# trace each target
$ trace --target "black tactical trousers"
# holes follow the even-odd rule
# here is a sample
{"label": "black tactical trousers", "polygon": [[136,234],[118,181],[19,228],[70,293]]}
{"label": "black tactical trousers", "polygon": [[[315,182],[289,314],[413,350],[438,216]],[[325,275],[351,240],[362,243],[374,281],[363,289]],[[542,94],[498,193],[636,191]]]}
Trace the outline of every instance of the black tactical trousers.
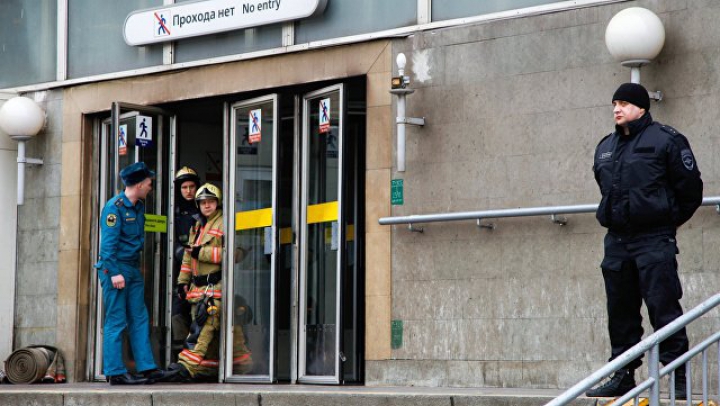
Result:
{"label": "black tactical trousers", "polygon": [[[642,340],[642,317],[640,311],[643,299],[646,305],[651,324],[656,331],[668,324],[684,313],[678,299],[682,298],[682,290],[677,271],[677,262],[675,257],[678,252],[675,238],[673,234],[657,235],[641,235],[627,236],[610,233],[605,236],[605,256],[601,265],[606,288],[609,332],[612,350],[610,361]],[[660,344],[660,361],[666,365],[688,350],[688,342],[685,327],[669,337]],[[635,369],[641,365],[641,356],[627,365],[627,369]]]}

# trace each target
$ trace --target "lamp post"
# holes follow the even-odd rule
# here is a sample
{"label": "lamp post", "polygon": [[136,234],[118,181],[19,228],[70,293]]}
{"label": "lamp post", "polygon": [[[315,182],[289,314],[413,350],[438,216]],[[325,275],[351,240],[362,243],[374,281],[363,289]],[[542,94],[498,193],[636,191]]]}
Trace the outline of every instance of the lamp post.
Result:
{"label": "lamp post", "polygon": [[25,164],[43,164],[42,160],[34,158],[27,158],[25,155],[25,142],[35,136],[42,128],[45,122],[46,116],[44,111],[32,100],[26,97],[14,97],[4,103],[0,111],[0,128],[12,139],[18,141],[18,154],[17,158],[18,168],[17,197],[17,205],[24,205],[24,180]]}
{"label": "lamp post", "polygon": [[648,64],[661,52],[665,39],[665,31],[662,23],[658,16],[648,9],[637,7],[631,7],[618,12],[608,23],[605,34],[606,46],[613,57],[623,65],[631,68],[631,83],[640,83],[640,68],[644,65]]}
{"label": "lamp post", "polygon": [[415,92],[413,89],[408,89],[407,86],[410,82],[410,77],[405,75],[405,68],[407,60],[403,53],[399,53],[396,59],[396,63],[398,67],[398,76],[393,78],[391,82],[391,89],[389,93],[397,95],[397,115],[396,119],[397,129],[397,172],[405,172],[405,155],[406,125],[413,125],[421,127],[425,125],[425,121],[424,117],[420,118],[406,117],[406,96]]}

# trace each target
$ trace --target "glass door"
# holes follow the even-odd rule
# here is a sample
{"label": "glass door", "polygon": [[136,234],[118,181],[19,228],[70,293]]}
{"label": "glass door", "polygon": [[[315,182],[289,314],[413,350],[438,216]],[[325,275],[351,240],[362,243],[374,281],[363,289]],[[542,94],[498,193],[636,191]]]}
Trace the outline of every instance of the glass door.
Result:
{"label": "glass door", "polygon": [[227,311],[224,325],[228,326],[225,337],[225,381],[254,382],[271,382],[276,379],[275,340],[276,307],[275,303],[277,222],[277,148],[278,126],[277,95],[274,94],[236,103],[230,106],[230,147],[227,155],[229,167],[229,188],[226,201],[227,207],[225,214],[229,232],[226,233],[228,268],[224,298]]}
{"label": "glass door", "polygon": [[344,111],[343,86],[337,85],[306,94],[303,99],[302,159],[300,209],[301,213],[300,232],[300,303],[299,322],[298,381],[308,383],[339,383],[341,374],[341,308],[341,265],[343,261],[345,227],[341,222],[343,206],[342,202],[343,118]]}
{"label": "glass door", "polygon": [[[168,123],[173,120],[166,111],[152,107],[138,106],[121,103],[113,103],[110,118],[103,121],[101,127],[100,172],[100,191],[98,195],[99,213],[107,201],[125,188],[118,173],[125,167],[134,162],[143,161],[156,173],[152,191],[145,200],[146,222],[145,245],[141,255],[140,270],[143,275],[145,284],[145,301],[150,318],[151,333],[151,343],[156,362],[161,366],[167,365],[169,344],[169,318],[165,316],[167,290],[165,280],[166,259],[163,253],[167,252],[166,230],[162,226],[167,224],[166,203],[163,198],[164,194],[163,139],[167,139]],[[102,303],[102,290],[94,274],[92,280],[95,300],[94,313],[93,379],[104,380],[102,364],[102,343],[104,319],[104,311]],[[133,364],[131,352],[126,342],[124,352],[125,363],[131,368]],[[152,217],[155,221],[148,221],[148,217]]]}

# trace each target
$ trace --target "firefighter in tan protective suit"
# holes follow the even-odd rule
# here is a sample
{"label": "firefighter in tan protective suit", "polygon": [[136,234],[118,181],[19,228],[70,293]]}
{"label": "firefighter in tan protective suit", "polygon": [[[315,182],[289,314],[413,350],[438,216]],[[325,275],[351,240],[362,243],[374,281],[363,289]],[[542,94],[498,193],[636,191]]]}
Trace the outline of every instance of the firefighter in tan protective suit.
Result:
{"label": "firefighter in tan protective suit", "polygon": [[[222,198],[220,189],[207,182],[198,189],[195,199],[201,214],[201,218],[190,231],[189,247],[184,254],[178,280],[177,294],[191,304],[192,325],[183,350],[179,355],[178,363],[170,365],[170,369],[179,369],[179,380],[200,382],[217,380],[219,361],[220,315],[222,294],[221,269],[224,230],[223,229],[223,214],[220,206]],[[233,349],[234,373],[248,373],[252,366],[252,358],[244,340],[244,335],[240,326],[235,326]]]}

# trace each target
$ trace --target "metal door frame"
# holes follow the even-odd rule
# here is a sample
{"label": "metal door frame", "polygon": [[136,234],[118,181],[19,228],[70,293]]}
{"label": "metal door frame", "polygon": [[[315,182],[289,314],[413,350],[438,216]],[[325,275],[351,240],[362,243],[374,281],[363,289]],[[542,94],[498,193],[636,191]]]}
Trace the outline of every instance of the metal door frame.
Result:
{"label": "metal door frame", "polygon": [[298,345],[299,331],[299,272],[300,256],[298,243],[302,237],[300,229],[300,185],[301,171],[298,170],[301,160],[301,144],[302,134],[300,122],[302,118],[301,111],[301,95],[295,94],[293,98],[293,180],[293,188],[291,205],[292,209],[292,227],[294,235],[292,246],[293,266],[291,272],[291,296],[290,331],[291,343],[290,354],[291,358],[290,363],[290,377],[292,385],[298,382],[299,367],[297,363],[299,351]]}
{"label": "metal door frame", "polygon": [[165,298],[165,358],[169,363],[172,353],[172,306],[174,291],[172,288],[173,284],[174,239],[175,227],[174,219],[175,207],[175,184],[174,180],[176,175],[177,167],[177,119],[176,115],[169,115],[169,144],[170,150],[168,156],[168,180],[168,199],[167,226],[166,275],[165,282],[167,287]]}
{"label": "metal door frame", "polygon": [[[278,94],[274,93],[233,103],[226,107],[225,111],[228,116],[226,122],[229,127],[226,132],[230,147],[226,151],[227,173],[225,177],[228,181],[225,196],[225,211],[224,216],[226,229],[226,264],[234,264],[235,230],[235,214],[236,162],[237,136],[235,123],[237,119],[236,110],[263,103],[272,102],[273,106],[272,193],[271,257],[270,280],[271,287],[270,294],[269,358],[269,375],[232,375],[233,350],[232,341],[233,330],[230,325],[230,310],[234,308],[233,301],[235,296],[230,294],[228,290],[234,286],[234,266],[226,266],[226,273],[223,277],[226,292],[223,296],[223,316],[222,325],[225,329],[221,350],[225,357],[220,376],[227,382],[243,382],[270,383],[276,380],[275,362],[276,358],[276,295],[277,219],[277,195],[278,175],[277,171],[278,129],[280,120],[278,120]],[[227,212],[230,207],[234,208],[231,214]]]}
{"label": "metal door frame", "polygon": [[336,301],[335,372],[335,376],[306,376],[306,359],[307,347],[305,330],[307,311],[306,283],[307,271],[307,255],[308,245],[306,233],[308,228],[307,219],[309,155],[309,99],[337,92],[339,93],[338,144],[338,234],[339,243],[343,241],[344,229],[342,220],[343,208],[343,150],[345,103],[344,96],[344,84],[340,83],[307,93],[302,96],[302,152],[300,181],[301,185],[300,208],[301,214],[299,232],[300,236],[299,257],[299,288],[300,308],[298,322],[298,381],[303,383],[326,384],[339,384],[341,373],[341,337],[342,333],[341,318],[342,313],[341,300],[343,245],[338,246],[336,270]]}

